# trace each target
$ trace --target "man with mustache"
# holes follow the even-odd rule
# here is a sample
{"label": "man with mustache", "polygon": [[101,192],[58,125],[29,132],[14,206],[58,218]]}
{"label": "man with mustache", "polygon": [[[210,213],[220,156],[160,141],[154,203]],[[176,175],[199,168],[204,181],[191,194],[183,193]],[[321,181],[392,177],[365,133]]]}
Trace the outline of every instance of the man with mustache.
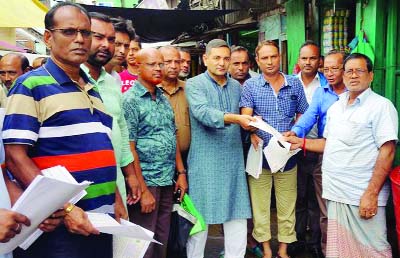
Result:
{"label": "man with mustache", "polygon": [[[123,107],[128,127],[131,149],[135,159],[134,164],[142,192],[141,202],[128,207],[130,219],[134,222],[154,232],[154,238],[164,245],[158,245],[151,243],[144,257],[149,258],[165,258],[170,225],[171,211],[173,204],[173,193],[180,189],[182,198],[187,189],[186,173],[177,142],[175,121],[173,110],[168,100],[157,86],[162,80],[162,71],[164,64],[164,58],[158,49],[148,48],[139,51],[136,56],[136,62],[138,66],[138,79],[130,90],[123,95]],[[175,186],[173,186],[173,179],[176,171],[177,176]]]}
{"label": "man with mustache", "polygon": [[386,179],[390,172],[394,158],[398,136],[398,114],[392,102],[372,91],[370,85],[374,77],[372,60],[364,54],[354,53],[345,59],[343,81],[348,91],[340,95],[338,100],[328,109],[323,137],[319,139],[308,139],[291,136],[285,139],[292,143],[291,149],[301,148],[305,151],[323,152],[322,175],[323,198],[327,199],[327,207],[328,223],[326,257],[392,257],[391,247],[387,240],[386,217],[385,208],[390,192],[390,187]]}
{"label": "man with mustache", "polygon": [[[328,84],[322,87],[317,88],[313,95],[313,99],[304,115],[300,117],[300,118],[292,128],[290,132],[285,133],[286,136],[292,135],[297,136],[302,138],[306,136],[316,124],[318,131],[318,138],[322,138],[326,122],[326,114],[329,107],[339,99],[339,95],[346,91],[346,88],[343,81],[343,63],[346,56],[344,52],[333,50],[326,55],[323,69],[325,77],[327,78]],[[326,200],[322,198],[322,175],[321,171],[322,159],[322,155],[319,155],[318,162],[313,171],[313,179],[316,197],[318,201],[320,212],[321,245],[322,251],[325,255],[326,250],[327,222]],[[309,194],[314,193],[310,189]]]}
{"label": "man with mustache", "polygon": [[[246,81],[243,87],[240,104],[242,114],[258,116],[280,132],[287,132],[293,125],[295,119],[305,112],[308,106],[301,82],[293,76],[289,76],[280,72],[280,59],[279,46],[273,41],[267,40],[259,43],[256,49],[256,60],[262,74]],[[273,174],[264,158],[262,173],[258,179],[248,176],[250,193],[252,204],[254,228],[253,237],[259,242],[263,242],[264,252],[264,258],[272,258],[272,251],[270,245],[271,234],[270,229],[270,207],[272,183],[274,184],[276,200],[278,221],[278,238],[279,244],[278,257],[288,258],[287,249],[288,244],[296,241],[295,222],[295,207],[297,191],[297,174],[296,157],[291,157],[283,170]],[[262,138],[264,144],[263,148],[267,146],[272,136],[264,131],[259,130],[251,134],[251,142],[257,148]]]}
{"label": "man with mustache", "polygon": [[26,188],[43,169],[59,165],[64,166],[79,183],[85,180],[93,182],[87,189],[88,194],[75,205],[66,202],[62,211],[56,212],[44,222],[58,227],[52,232],[45,233],[26,250],[18,248],[14,252],[14,257],[80,258],[89,257],[108,258],[112,257],[112,235],[99,234],[88,219],[86,211],[114,214],[116,182],[116,165],[114,152],[109,133],[112,125],[112,118],[106,111],[98,91],[80,67],[87,60],[92,40],[91,22],[87,11],[77,3],[61,2],[49,9],[45,17],[44,41],[50,50],[50,57],[44,65],[19,77],[15,82],[9,93],[3,130],[3,139],[5,147],[7,168],[22,187]]}
{"label": "man with mustache", "polygon": [[[109,17],[100,13],[90,12],[91,22],[91,28],[93,35],[91,47],[88,60],[82,67],[88,77],[94,80],[104,103],[107,112],[111,114],[113,118],[112,135],[112,141],[115,153],[117,164],[117,187],[119,191],[116,192],[116,196],[115,215],[116,219],[122,218],[127,219],[128,215],[125,207],[127,199],[129,204],[136,203],[139,199],[141,194],[135,174],[133,163],[133,156],[129,147],[128,132],[122,108],[122,95],[119,90],[121,84],[115,78],[106,72],[103,66],[110,61],[114,54],[115,37],[115,33],[113,25]],[[128,186],[128,196],[126,195],[125,180]]]}
{"label": "man with mustache", "polygon": [[191,69],[191,55],[189,51],[189,50],[182,48],[179,51],[181,59],[180,68],[179,77],[181,80],[185,80],[189,77]]}
{"label": "man with mustache", "polygon": [[[306,152],[306,154],[300,153],[297,160],[298,167],[297,182],[296,220],[296,228],[297,242],[293,243],[289,245],[289,253],[298,254],[305,250],[305,246],[311,252],[314,258],[319,258],[324,257],[321,248],[320,210],[318,203],[317,195],[315,189],[316,180],[321,177],[320,161],[322,157],[318,153]],[[297,75],[301,82],[309,105],[311,103],[314,93],[318,88],[323,87],[328,84],[327,80],[323,74],[317,71],[320,63],[320,49],[318,45],[312,41],[306,41],[300,48],[298,62],[301,72]],[[306,137],[313,139],[318,138],[317,127],[315,125]],[[306,240],[306,233],[307,225],[309,225],[311,233],[310,239]]]}
{"label": "man with mustache", "polygon": [[126,58],[128,54],[130,43],[131,40],[135,38],[135,33],[134,29],[131,24],[131,21],[120,18],[110,18],[113,23],[115,32],[115,49],[113,58],[104,66],[107,72],[120,81],[122,81],[118,73],[114,69],[122,65]]}
{"label": "man with mustache", "polygon": [[29,60],[24,55],[15,53],[9,53],[5,55],[0,59],[0,80],[4,86],[0,88],[0,107],[5,107],[7,99],[7,94],[11,86],[16,79],[23,74],[29,71]]}

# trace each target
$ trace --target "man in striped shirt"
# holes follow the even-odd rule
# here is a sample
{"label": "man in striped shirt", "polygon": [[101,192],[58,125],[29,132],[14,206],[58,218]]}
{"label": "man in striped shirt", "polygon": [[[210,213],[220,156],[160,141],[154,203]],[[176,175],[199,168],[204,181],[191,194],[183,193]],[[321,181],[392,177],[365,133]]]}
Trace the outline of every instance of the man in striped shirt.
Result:
{"label": "man in striped shirt", "polygon": [[[51,58],[41,67],[18,78],[10,91],[3,130],[3,137],[6,154],[6,165],[9,170],[25,189],[43,169],[59,165],[66,167],[78,182],[85,180],[93,182],[87,189],[87,195],[75,206],[69,203],[65,204],[63,212],[54,213],[54,217],[63,216],[63,225],[59,225],[53,232],[44,234],[29,248],[25,252],[18,248],[14,253],[14,257],[55,257],[59,258],[112,257],[112,235],[102,235],[92,226],[84,211],[114,214],[114,209],[116,182],[116,163],[110,136],[111,132],[112,118],[106,113],[97,88],[92,85],[80,66],[88,57],[92,39],[91,24],[88,13],[79,5],[62,2],[53,7],[46,15],[44,40],[51,53]],[[50,224],[59,221],[49,220]]]}

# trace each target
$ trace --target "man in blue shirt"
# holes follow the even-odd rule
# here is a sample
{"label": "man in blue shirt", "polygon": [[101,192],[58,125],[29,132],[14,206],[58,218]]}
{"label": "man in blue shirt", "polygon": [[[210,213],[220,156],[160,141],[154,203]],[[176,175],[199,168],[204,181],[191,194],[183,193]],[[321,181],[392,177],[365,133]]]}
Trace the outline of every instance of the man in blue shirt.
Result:
{"label": "man in blue shirt", "polygon": [[[307,155],[300,155],[301,163],[304,167],[309,169],[300,179],[298,176],[298,195],[296,217],[296,231],[299,243],[293,247],[293,252],[299,251],[304,244],[299,241],[305,241],[305,228],[307,224],[307,214],[303,214],[306,210],[308,205],[312,229],[321,230],[321,243],[322,251],[325,252],[327,223],[326,208],[326,203],[322,196],[322,175],[321,171],[322,155],[307,151]],[[343,69],[344,53],[337,51],[330,51],[325,59],[324,66],[324,73],[328,83],[316,89],[309,107],[306,112],[297,122],[292,128],[288,135],[296,135],[303,138],[310,135],[310,131],[314,129],[316,124],[316,138],[321,138],[323,133],[326,121],[326,114],[329,107],[338,100],[338,96],[346,90],[343,80]],[[315,256],[320,255],[319,250],[313,250],[319,247],[319,241],[320,237],[317,232],[311,244],[312,252]],[[317,224],[312,223],[313,218],[320,222]],[[310,183],[305,182],[308,178],[312,179]],[[315,196],[309,196],[314,193],[315,186]],[[318,203],[312,202],[312,200],[318,201]],[[307,198],[311,199],[306,203]],[[310,205],[310,202],[317,205]],[[299,171],[302,166],[299,165]],[[303,181],[304,185],[300,185]],[[318,210],[312,209],[314,207]],[[302,192],[299,188],[303,189]]]}
{"label": "man in blue shirt", "polygon": [[[320,211],[315,192],[314,181],[314,172],[319,163],[319,153],[308,152],[306,153],[299,153],[297,161],[298,168],[297,177],[297,189],[296,212],[296,226],[295,226],[297,241],[289,246],[289,253],[300,254],[307,247],[313,258],[322,258],[323,256],[321,249],[321,233],[319,220],[320,218]],[[301,70],[297,76],[301,82],[309,105],[311,102],[315,91],[328,83],[324,75],[318,72],[320,61],[320,49],[318,45],[312,41],[306,41],[300,48],[299,52],[298,63],[300,70]],[[317,138],[317,129],[315,125],[305,137],[312,139]],[[306,239],[307,224],[310,229],[310,238]]]}
{"label": "man in blue shirt", "polygon": [[[262,73],[260,76],[249,79],[245,82],[239,106],[241,107],[241,113],[247,115],[254,115],[261,116],[263,120],[281,132],[285,132],[293,126],[295,117],[305,112],[308,106],[302,85],[298,78],[286,75],[280,72],[280,57],[278,45],[273,41],[264,41],[259,43],[256,49],[256,59]],[[277,202],[278,226],[279,256],[283,258],[289,257],[287,253],[287,244],[296,241],[295,224],[295,208],[297,188],[297,170],[295,157],[292,157],[287,163],[283,172],[271,173],[267,163],[264,159],[262,173],[258,179],[249,176],[249,186],[252,203],[254,227],[253,236],[257,241],[263,243],[265,258],[273,257],[269,242],[271,238],[270,227],[270,201],[271,197],[272,181],[274,181],[275,191]],[[264,131],[258,130],[256,133],[251,135],[252,144],[257,147],[259,142],[262,138],[265,148],[272,136]]]}

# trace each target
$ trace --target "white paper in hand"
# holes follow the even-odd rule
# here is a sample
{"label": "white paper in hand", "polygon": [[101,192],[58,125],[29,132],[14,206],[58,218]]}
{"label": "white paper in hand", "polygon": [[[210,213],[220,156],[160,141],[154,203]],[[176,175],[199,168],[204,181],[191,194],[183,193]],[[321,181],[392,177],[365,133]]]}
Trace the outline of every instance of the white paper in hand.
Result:
{"label": "white paper in hand", "polygon": [[90,182],[84,182],[77,184],[68,183],[38,175],[20,197],[11,209],[26,216],[31,220],[31,225],[28,227],[23,224],[21,232],[8,242],[0,244],[0,254],[7,253],[15,249],[19,245],[23,243],[37,228],[40,223],[58,209],[62,208],[65,203],[74,196],[88,186]]}
{"label": "white paper in hand", "polygon": [[[291,157],[300,151],[300,149],[292,150],[294,151],[289,151],[285,148],[283,148],[279,143],[283,141],[278,142],[277,138],[274,135],[269,142],[269,143],[264,149],[264,153],[267,161],[272,173],[274,173],[280,170],[283,170],[286,164],[290,157]],[[289,145],[289,150],[290,148],[290,143]]]}
{"label": "white paper in hand", "polygon": [[[47,169],[42,170],[41,172],[45,177],[56,179],[65,182],[76,184],[78,184],[78,183],[66,168],[63,166],[58,165]],[[26,250],[35,241],[40,237],[43,232],[39,229],[38,229],[28,237],[20,246],[22,249]],[[69,202],[75,204],[87,194],[88,193],[84,190],[83,190],[69,200]]]}
{"label": "white paper in hand", "polygon": [[252,144],[250,147],[248,153],[246,165],[246,172],[250,175],[257,179],[259,178],[259,176],[262,172],[263,153],[262,148],[263,150],[263,141],[261,140],[258,145],[257,151]]}
{"label": "white paper in hand", "polygon": [[125,220],[121,219],[121,225],[113,218],[109,214],[87,212],[88,218],[94,227],[100,231],[100,232],[114,235],[119,236],[128,237],[143,240],[150,241],[158,244],[162,244],[161,243],[153,239],[154,233],[140,226]]}

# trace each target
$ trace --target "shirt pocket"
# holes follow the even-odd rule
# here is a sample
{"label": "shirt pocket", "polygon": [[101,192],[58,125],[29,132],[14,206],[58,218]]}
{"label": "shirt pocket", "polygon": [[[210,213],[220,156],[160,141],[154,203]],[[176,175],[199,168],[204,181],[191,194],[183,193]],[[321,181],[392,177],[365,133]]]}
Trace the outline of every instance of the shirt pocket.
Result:
{"label": "shirt pocket", "polygon": [[286,102],[288,103],[282,103],[280,104],[281,112],[283,112],[286,117],[293,118],[295,116],[296,112],[297,104],[297,100],[290,100]]}
{"label": "shirt pocket", "polygon": [[362,123],[350,121],[343,121],[342,123],[338,123],[338,124],[337,128],[334,128],[337,135],[337,138],[344,144],[350,146],[358,145],[365,141],[368,136],[370,135],[372,127],[370,124],[366,123]]}

